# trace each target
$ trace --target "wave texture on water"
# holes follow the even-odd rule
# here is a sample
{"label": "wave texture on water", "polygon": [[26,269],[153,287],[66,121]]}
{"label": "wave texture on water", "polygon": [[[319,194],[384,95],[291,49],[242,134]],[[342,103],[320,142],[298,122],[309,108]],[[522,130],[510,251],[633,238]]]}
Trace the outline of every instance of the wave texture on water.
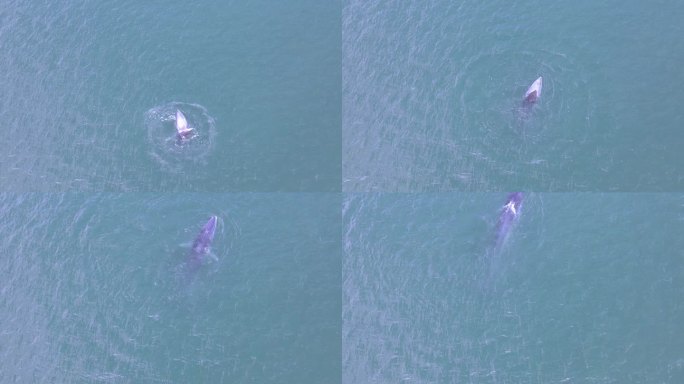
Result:
{"label": "wave texture on water", "polygon": [[684,243],[684,197],[680,194],[528,194],[519,220],[504,246],[497,247],[496,224],[504,194],[403,194],[350,194],[343,202],[344,240],[342,333],[343,383],[479,383],[582,382],[607,383],[639,381],[676,382],[684,375],[681,353],[684,342],[678,326],[684,321],[684,273],[680,256]]}

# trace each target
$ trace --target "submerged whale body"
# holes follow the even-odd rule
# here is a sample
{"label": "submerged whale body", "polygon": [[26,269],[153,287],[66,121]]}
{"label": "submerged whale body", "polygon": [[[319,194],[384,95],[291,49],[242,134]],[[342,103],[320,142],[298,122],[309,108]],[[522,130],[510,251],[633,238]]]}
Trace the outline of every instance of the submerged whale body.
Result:
{"label": "submerged whale body", "polygon": [[538,100],[541,95],[543,80],[541,76],[537,78],[527,90],[524,96],[524,103],[529,105],[533,104]]}
{"label": "submerged whale body", "polygon": [[193,242],[192,247],[190,258],[194,260],[200,261],[204,256],[210,252],[212,242],[214,238],[216,227],[217,220],[217,216],[211,216],[207,223],[203,226],[201,230]]}
{"label": "submerged whale body", "polygon": [[185,283],[189,283],[195,277],[197,272],[201,269],[208,257],[216,259],[211,253],[211,247],[215,234],[217,222],[217,216],[211,216],[207,222],[202,227],[200,231],[195,238],[192,244],[191,250],[184,263],[179,266],[180,277],[182,277]]}
{"label": "submerged whale body", "polygon": [[499,215],[494,234],[493,242],[487,250],[483,259],[485,271],[480,282],[482,288],[486,291],[490,292],[496,289],[497,285],[504,274],[507,263],[503,261],[501,252],[513,228],[521,215],[522,204],[524,196],[522,192],[516,192],[508,194],[506,202],[499,211]]}
{"label": "submerged whale body", "polygon": [[522,203],[524,197],[522,192],[516,192],[508,195],[506,203],[502,208],[498,219],[496,235],[496,245],[498,249],[503,245],[508,236],[513,225],[521,213]]}
{"label": "submerged whale body", "polygon": [[190,138],[194,134],[194,129],[188,127],[188,123],[186,118],[184,114],[180,110],[176,110],[176,114],[175,125],[177,133],[177,138],[181,140]]}

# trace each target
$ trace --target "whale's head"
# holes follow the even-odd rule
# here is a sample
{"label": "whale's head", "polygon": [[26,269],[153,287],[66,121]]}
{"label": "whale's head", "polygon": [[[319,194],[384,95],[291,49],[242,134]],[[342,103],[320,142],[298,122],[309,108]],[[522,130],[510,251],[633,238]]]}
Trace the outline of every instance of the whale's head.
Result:
{"label": "whale's head", "polygon": [[216,228],[217,222],[217,216],[213,215],[215,216],[211,216],[207,223],[204,226],[202,231],[205,236],[209,238],[209,241],[213,240]]}
{"label": "whale's head", "polygon": [[506,211],[511,213],[515,216],[519,215],[523,200],[524,196],[522,192],[509,193],[505,207]]}
{"label": "whale's head", "polygon": [[193,255],[197,256],[209,253],[212,242],[214,238],[217,222],[217,216],[211,216],[207,222],[202,228],[200,232],[193,243],[192,249]]}
{"label": "whale's head", "polygon": [[521,192],[513,192],[515,193],[510,193],[508,196],[508,201],[511,202],[512,202],[517,205],[521,204],[523,200],[524,196],[525,195]]}
{"label": "whale's head", "polygon": [[530,104],[534,103],[538,100],[541,95],[542,88],[543,84],[543,79],[540,75],[539,79],[538,77],[527,90],[524,97],[524,102]]}

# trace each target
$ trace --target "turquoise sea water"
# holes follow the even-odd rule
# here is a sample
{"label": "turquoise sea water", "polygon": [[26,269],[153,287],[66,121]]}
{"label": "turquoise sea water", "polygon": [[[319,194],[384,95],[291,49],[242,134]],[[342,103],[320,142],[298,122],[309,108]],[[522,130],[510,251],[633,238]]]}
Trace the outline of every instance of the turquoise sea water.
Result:
{"label": "turquoise sea water", "polygon": [[[684,308],[681,303],[684,292],[684,176],[684,89],[684,3],[668,1],[377,1],[169,1],[7,0],[0,8],[0,383],[596,383],[684,383]],[[212,250],[199,266],[190,259],[191,242],[212,214],[220,219]],[[521,216],[503,234],[496,222],[509,191],[526,191]],[[545,79],[541,97],[531,108],[522,106],[523,92],[539,75]],[[175,139],[176,111],[182,111],[197,135],[187,142]]]}
{"label": "turquoise sea water", "polygon": [[[0,7],[0,45],[4,51],[0,61],[0,114],[3,130],[0,140],[0,183],[3,191],[180,191],[339,191],[341,169],[340,3],[303,0],[285,3],[268,1],[245,2],[129,1],[108,2],[71,0],[58,2],[9,0]],[[191,124],[197,126],[200,137],[185,149],[167,145],[163,138],[173,138],[174,128],[167,115],[153,112],[184,107]]]}
{"label": "turquoise sea water", "polygon": [[492,250],[498,213],[506,198],[505,194],[352,194],[344,199],[345,257],[343,264],[343,383],[678,383],[684,381],[684,336],[680,330],[684,320],[684,269],[682,265],[684,222],[684,197],[680,194],[527,194],[519,220],[512,229],[505,244],[497,251]]}
{"label": "turquoise sea water", "polygon": [[[684,131],[683,90],[684,74],[680,68],[684,58],[684,3],[668,1],[574,1],[570,2],[526,1],[350,1],[346,2],[343,12],[343,190],[353,192],[488,191],[525,190],[548,191],[680,191],[684,185],[682,175]],[[528,111],[520,111],[524,91],[539,75],[545,78],[540,102]]]}
{"label": "turquoise sea water", "polygon": [[[335,194],[125,194],[0,194],[0,382],[5,383],[201,383],[339,383],[340,367],[341,298],[340,294],[341,242],[340,196]],[[186,268],[190,243],[211,214],[220,217],[212,249],[217,261],[209,260],[196,271]]]}

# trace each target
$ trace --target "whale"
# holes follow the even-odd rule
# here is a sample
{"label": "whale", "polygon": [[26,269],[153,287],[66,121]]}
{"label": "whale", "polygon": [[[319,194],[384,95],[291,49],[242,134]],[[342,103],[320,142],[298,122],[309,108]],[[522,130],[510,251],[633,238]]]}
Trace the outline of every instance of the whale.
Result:
{"label": "whale", "polygon": [[500,208],[492,240],[486,251],[482,260],[482,277],[479,282],[480,286],[484,291],[489,292],[496,291],[498,283],[504,278],[506,269],[509,264],[502,258],[503,254],[502,250],[514,227],[521,215],[524,196],[523,192],[514,192],[508,194],[505,204]]}
{"label": "whale", "polygon": [[196,276],[202,267],[206,264],[207,258],[211,258],[216,261],[219,260],[211,253],[211,248],[215,234],[218,220],[217,216],[211,216],[207,222],[202,227],[192,242],[191,248],[183,263],[179,265],[177,270],[178,276],[184,284],[190,283]]}
{"label": "whale", "polygon": [[543,80],[541,76],[532,83],[525,93],[523,103],[526,105],[530,105],[534,104],[538,100],[541,95]]}
{"label": "whale", "polygon": [[498,249],[502,247],[508,237],[513,226],[520,216],[521,214],[522,204],[524,197],[523,192],[515,192],[509,194],[507,198],[506,203],[501,209],[497,223],[496,230],[496,248]]}
{"label": "whale", "polygon": [[184,114],[180,110],[176,110],[176,114],[175,125],[177,133],[177,138],[180,140],[189,139],[194,133],[194,129],[189,127],[188,128],[188,123],[186,118]]}
{"label": "whale", "polygon": [[209,254],[211,250],[211,245],[214,239],[217,222],[217,216],[211,216],[209,220],[203,226],[193,242],[190,255],[190,259],[194,261],[202,261],[205,255]]}

